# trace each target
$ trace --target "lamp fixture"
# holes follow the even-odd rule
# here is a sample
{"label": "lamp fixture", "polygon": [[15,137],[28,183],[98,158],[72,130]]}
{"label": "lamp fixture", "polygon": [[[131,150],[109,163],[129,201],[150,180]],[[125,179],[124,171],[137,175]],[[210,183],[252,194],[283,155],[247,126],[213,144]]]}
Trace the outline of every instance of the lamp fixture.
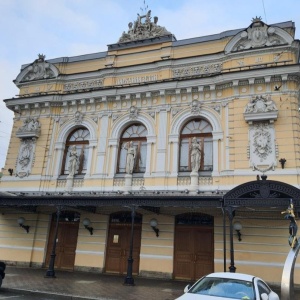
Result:
{"label": "lamp fixture", "polygon": [[29,232],[29,230],[30,226],[26,225],[24,225],[25,221],[25,218],[21,217],[20,218],[19,217],[17,221],[19,225],[19,226],[23,228],[28,234]]}
{"label": "lamp fixture", "polygon": [[150,225],[153,230],[156,234],[156,237],[160,236],[159,235],[159,229],[157,228],[156,227],[158,223],[156,219],[154,218],[150,220]]}
{"label": "lamp fixture", "polygon": [[93,235],[93,229],[94,231],[93,227],[88,226],[92,223],[91,222],[88,218],[86,218],[83,220],[83,224],[86,229],[90,232],[90,235]]}
{"label": "lamp fixture", "polygon": [[279,161],[281,164],[282,169],[284,169],[286,161],[286,159],[285,158],[281,158]]}
{"label": "lamp fixture", "polygon": [[241,237],[242,235],[240,231],[242,230],[242,226],[240,222],[236,221],[238,222],[236,222],[233,224],[233,228],[237,233],[238,240],[240,241],[242,240]]}

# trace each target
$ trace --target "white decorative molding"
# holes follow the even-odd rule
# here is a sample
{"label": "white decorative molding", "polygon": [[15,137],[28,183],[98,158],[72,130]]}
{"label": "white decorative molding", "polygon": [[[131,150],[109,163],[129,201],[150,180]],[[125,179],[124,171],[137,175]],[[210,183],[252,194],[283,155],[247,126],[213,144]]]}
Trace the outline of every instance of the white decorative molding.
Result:
{"label": "white decorative molding", "polygon": [[16,164],[16,177],[20,177],[21,178],[30,176],[32,165],[33,167],[35,155],[36,139],[34,138],[26,138],[22,139]]}
{"label": "white decorative molding", "polygon": [[199,186],[210,185],[214,184],[213,183],[213,179],[212,177],[208,177],[200,176],[198,180],[198,182]]}
{"label": "white decorative molding", "polygon": [[140,187],[144,186],[144,178],[133,178],[132,182],[132,186],[142,186]]}
{"label": "white decorative molding", "polygon": [[17,137],[22,138],[38,138],[40,135],[41,130],[41,126],[38,120],[38,118],[34,117],[28,117],[23,121],[23,125],[17,130],[16,135]]}
{"label": "white decorative molding", "polygon": [[156,74],[152,74],[154,75],[135,76],[122,78],[116,78],[115,83],[115,85],[123,85],[134,84],[146,82],[157,81],[158,79],[158,75]]}
{"label": "white decorative molding", "polygon": [[79,111],[76,111],[74,117],[74,121],[76,125],[78,125],[82,124],[83,120],[84,114]]}
{"label": "white decorative molding", "polygon": [[191,184],[191,179],[188,175],[188,177],[178,177],[177,180],[177,185],[180,186],[186,186]]}
{"label": "white decorative molding", "polygon": [[197,100],[193,100],[191,106],[191,114],[194,115],[199,115],[201,110],[201,103]]}
{"label": "white decorative molding", "polygon": [[57,68],[52,64],[45,61],[45,55],[41,54],[39,54],[37,59],[31,64],[22,70],[15,80],[15,83],[18,87],[21,83],[25,82],[38,80],[55,78],[58,76],[59,72]]}
{"label": "white decorative molding", "polygon": [[277,166],[277,154],[275,138],[275,132],[274,125],[266,122],[256,122],[251,124],[249,128],[249,138],[250,166],[254,169],[261,170],[265,170],[274,169],[275,166]]}
{"label": "white decorative molding", "polygon": [[236,52],[238,51],[267,46],[281,45],[286,44],[291,45],[293,41],[292,36],[284,30],[278,27],[269,26],[263,22],[262,22],[261,18],[256,18],[252,19],[252,23],[246,30],[239,33],[229,41],[225,48],[225,53]]}
{"label": "white decorative molding", "polygon": [[[199,175],[198,182],[199,187],[204,186],[213,185],[213,178],[210,176],[200,176]],[[180,186],[186,186],[191,184],[191,177],[178,177],[177,180],[177,185]]]}
{"label": "white decorative molding", "polygon": [[258,96],[254,96],[245,107],[244,116],[246,122],[260,121],[264,121],[266,120],[270,122],[272,122],[277,119],[278,115],[278,110],[276,106],[274,101],[272,100],[270,96],[268,98],[260,95]]}
{"label": "white decorative molding", "polygon": [[219,73],[221,72],[223,67],[222,63],[212,63],[208,64],[203,64],[195,66],[184,67],[175,69],[173,71],[173,76],[174,78],[183,77],[194,76],[199,75],[203,75]]}
{"label": "white decorative molding", "polygon": [[129,118],[132,120],[136,120],[139,112],[139,109],[137,107],[133,106],[132,105],[129,109]]}
{"label": "white decorative molding", "polygon": [[101,87],[103,86],[103,79],[92,79],[94,80],[89,80],[81,81],[71,82],[64,84],[64,91],[82,90]]}
{"label": "white decorative molding", "polygon": [[125,178],[114,178],[113,182],[113,186],[125,186]]}

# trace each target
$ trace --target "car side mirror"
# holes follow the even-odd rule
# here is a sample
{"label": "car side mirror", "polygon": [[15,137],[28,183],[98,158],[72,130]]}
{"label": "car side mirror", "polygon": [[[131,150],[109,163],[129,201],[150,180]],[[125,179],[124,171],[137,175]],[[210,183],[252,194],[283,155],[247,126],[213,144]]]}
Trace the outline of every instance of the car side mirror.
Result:
{"label": "car side mirror", "polygon": [[280,300],[279,296],[274,292],[272,291],[269,295],[269,296],[268,300]]}
{"label": "car side mirror", "polygon": [[267,295],[266,293],[262,293],[261,296],[261,300],[279,300],[279,296],[274,292],[273,291],[269,293],[271,294]]}
{"label": "car side mirror", "polygon": [[269,298],[267,294],[266,293],[262,293],[261,296],[261,300],[269,300]]}
{"label": "car side mirror", "polygon": [[191,284],[188,284],[184,289],[184,293],[187,293],[190,288],[191,288]]}

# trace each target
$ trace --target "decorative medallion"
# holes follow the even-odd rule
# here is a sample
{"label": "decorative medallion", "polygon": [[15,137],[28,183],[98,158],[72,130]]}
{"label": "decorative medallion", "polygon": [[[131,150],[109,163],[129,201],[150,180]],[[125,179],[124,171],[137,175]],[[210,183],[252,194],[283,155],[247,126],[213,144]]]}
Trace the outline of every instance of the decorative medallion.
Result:
{"label": "decorative medallion", "polygon": [[76,111],[75,115],[74,116],[75,119],[74,120],[75,124],[79,125],[82,124],[83,118],[84,117],[83,113],[79,112],[81,111]]}
{"label": "decorative medallion", "polygon": [[194,115],[199,115],[201,110],[201,103],[197,100],[193,100],[191,106],[191,113]]}
{"label": "decorative medallion", "polygon": [[135,106],[131,106],[129,110],[129,118],[133,120],[137,119],[138,114],[138,110]]}

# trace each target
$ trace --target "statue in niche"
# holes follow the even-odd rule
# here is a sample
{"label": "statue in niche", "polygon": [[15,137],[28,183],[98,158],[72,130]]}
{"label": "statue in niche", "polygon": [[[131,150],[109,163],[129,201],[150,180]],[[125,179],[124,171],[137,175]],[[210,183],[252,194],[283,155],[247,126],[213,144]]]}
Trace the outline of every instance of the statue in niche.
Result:
{"label": "statue in niche", "polygon": [[68,177],[74,177],[75,174],[77,170],[78,160],[79,160],[76,147],[75,145],[71,147],[71,150],[69,154],[70,157],[68,165],[68,169],[69,173]]}
{"label": "statue in niche", "polygon": [[190,145],[191,155],[191,166],[192,172],[198,172],[200,168],[201,158],[202,151],[201,148],[201,143],[198,143],[196,137],[193,137],[192,140],[191,147]]}
{"label": "statue in niche", "polygon": [[290,200],[290,204],[288,207],[285,211],[281,212],[281,214],[285,214],[285,217],[283,218],[290,220],[289,231],[289,233],[290,235],[288,240],[291,247],[293,249],[297,246],[298,242],[297,238],[296,236],[298,227],[295,218],[294,207],[292,199]]}
{"label": "statue in niche", "polygon": [[132,141],[131,141],[127,143],[126,144],[123,148],[127,150],[126,160],[126,164],[125,171],[127,174],[132,174],[133,172],[134,167],[135,163],[136,153],[136,149],[134,146]]}

